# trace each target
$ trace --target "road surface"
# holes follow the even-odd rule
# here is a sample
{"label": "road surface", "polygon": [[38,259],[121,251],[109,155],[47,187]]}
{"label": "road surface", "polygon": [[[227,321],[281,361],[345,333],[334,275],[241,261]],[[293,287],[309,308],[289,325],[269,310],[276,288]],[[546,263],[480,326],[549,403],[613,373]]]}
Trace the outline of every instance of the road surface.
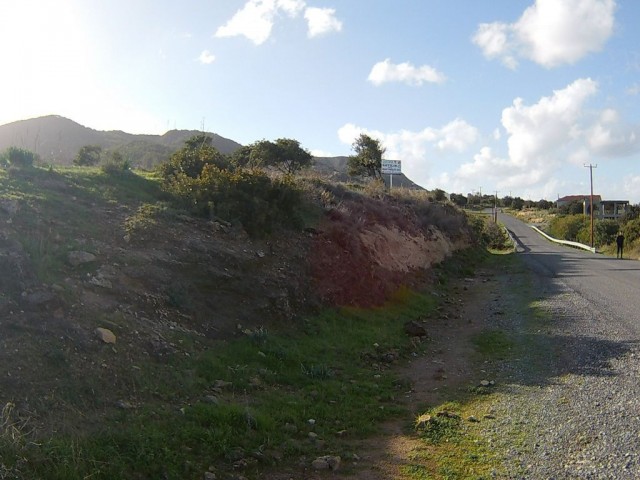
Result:
{"label": "road surface", "polygon": [[640,479],[640,262],[608,257],[550,242],[524,223],[510,216],[500,214],[499,219],[513,234],[517,242],[518,255],[525,267],[523,277],[514,276],[502,286],[503,291],[525,289],[536,299],[531,309],[546,312],[533,320],[520,320],[516,307],[501,320],[506,327],[518,332],[528,350],[519,363],[515,361],[506,377],[508,400],[495,407],[499,413],[495,428],[495,442],[509,442],[509,478],[536,479]]}

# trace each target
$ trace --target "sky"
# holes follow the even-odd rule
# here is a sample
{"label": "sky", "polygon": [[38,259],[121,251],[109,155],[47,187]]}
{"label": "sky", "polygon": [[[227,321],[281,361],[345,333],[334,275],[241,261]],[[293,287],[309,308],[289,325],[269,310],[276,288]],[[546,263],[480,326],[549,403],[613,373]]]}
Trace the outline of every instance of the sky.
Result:
{"label": "sky", "polygon": [[159,134],[171,129],[207,130],[245,145],[263,139],[293,138],[316,156],[351,155],[353,142],[362,132],[379,140],[386,150],[384,158],[402,160],[402,172],[424,188],[464,194],[475,193],[553,200],[565,195],[589,194],[591,174],[594,192],[609,200],[640,202],[640,4],[639,0],[180,0],[0,0],[0,124],[46,115],[61,115],[93,129]]}

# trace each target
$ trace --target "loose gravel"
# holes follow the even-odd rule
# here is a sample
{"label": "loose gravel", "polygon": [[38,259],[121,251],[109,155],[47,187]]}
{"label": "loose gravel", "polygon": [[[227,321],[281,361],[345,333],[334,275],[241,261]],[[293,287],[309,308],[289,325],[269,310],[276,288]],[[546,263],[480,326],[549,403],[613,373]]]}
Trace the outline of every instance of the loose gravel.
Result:
{"label": "loose gravel", "polygon": [[[548,277],[544,273],[523,268],[500,276],[495,301],[505,312],[494,319],[499,327],[510,332],[518,345],[516,358],[496,364],[499,391],[493,409],[496,419],[484,430],[489,442],[498,451],[505,452],[504,472],[495,472],[495,478],[527,479],[640,479],[640,354],[635,333],[558,278]],[[526,285],[520,292],[513,285]],[[532,305],[528,301],[531,297],[538,298]]]}

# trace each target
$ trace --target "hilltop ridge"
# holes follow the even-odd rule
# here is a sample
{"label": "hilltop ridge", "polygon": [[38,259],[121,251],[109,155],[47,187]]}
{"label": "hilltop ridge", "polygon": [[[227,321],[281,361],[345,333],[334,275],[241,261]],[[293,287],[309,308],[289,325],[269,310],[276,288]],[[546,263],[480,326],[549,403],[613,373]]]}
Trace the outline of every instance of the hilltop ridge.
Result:
{"label": "hilltop ridge", "polygon": [[[98,145],[107,150],[117,150],[128,158],[132,164],[148,168],[168,159],[171,154],[183,146],[186,139],[203,132],[188,130],[169,130],[164,135],[141,134],[132,134],[121,131],[101,131],[92,129],[67,118],[55,115],[41,117],[13,122],[0,126],[0,150],[13,146],[24,148],[38,154],[43,162],[58,165],[71,165],[74,157],[83,145]],[[242,145],[212,132],[206,132],[212,139],[212,143],[221,153],[230,154]]]}

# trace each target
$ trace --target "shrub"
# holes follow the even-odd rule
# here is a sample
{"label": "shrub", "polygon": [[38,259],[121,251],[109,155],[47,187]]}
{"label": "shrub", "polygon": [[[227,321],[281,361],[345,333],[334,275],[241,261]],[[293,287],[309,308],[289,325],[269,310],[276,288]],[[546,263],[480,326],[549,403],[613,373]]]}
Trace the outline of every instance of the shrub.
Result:
{"label": "shrub", "polygon": [[107,160],[101,165],[101,169],[105,174],[112,175],[120,175],[129,172],[131,168],[130,162],[124,158],[121,154],[117,152],[113,152],[108,160]]}
{"label": "shrub", "polygon": [[622,228],[623,233],[627,242],[632,242],[640,238],[640,218],[636,218],[627,222],[626,222]]}
{"label": "shrub", "polygon": [[200,135],[187,140],[184,148],[174,153],[169,160],[158,167],[161,175],[167,181],[173,181],[174,177],[182,175],[195,179],[200,175],[206,165],[213,165],[220,169],[228,169],[230,165],[229,160],[224,157],[216,148],[211,145],[211,138]]}
{"label": "shrub", "polygon": [[0,156],[0,160],[4,166],[10,166],[19,168],[32,167],[39,159],[38,155],[28,150],[12,146],[6,149]]}
{"label": "shrub", "polygon": [[[594,220],[594,235],[593,233],[594,244],[599,246],[609,244],[614,242],[618,232],[620,230],[620,226],[616,220]],[[590,222],[585,222],[585,223],[577,235],[577,241],[589,245],[591,240],[591,233]]]}
{"label": "shrub", "polygon": [[297,208],[302,198],[301,192],[289,176],[273,180],[262,171],[240,169],[234,172],[207,163],[199,176],[193,178],[185,174],[175,174],[165,187],[178,198],[184,206],[196,215],[217,217],[231,222],[239,222],[250,235],[257,236],[271,233],[275,226],[298,227],[301,223]]}
{"label": "shrub", "polygon": [[578,241],[578,236],[581,229],[583,229],[587,221],[587,217],[581,214],[573,214],[575,215],[559,216],[555,217],[550,221],[548,231],[547,233],[553,237],[558,239],[572,241]]}

